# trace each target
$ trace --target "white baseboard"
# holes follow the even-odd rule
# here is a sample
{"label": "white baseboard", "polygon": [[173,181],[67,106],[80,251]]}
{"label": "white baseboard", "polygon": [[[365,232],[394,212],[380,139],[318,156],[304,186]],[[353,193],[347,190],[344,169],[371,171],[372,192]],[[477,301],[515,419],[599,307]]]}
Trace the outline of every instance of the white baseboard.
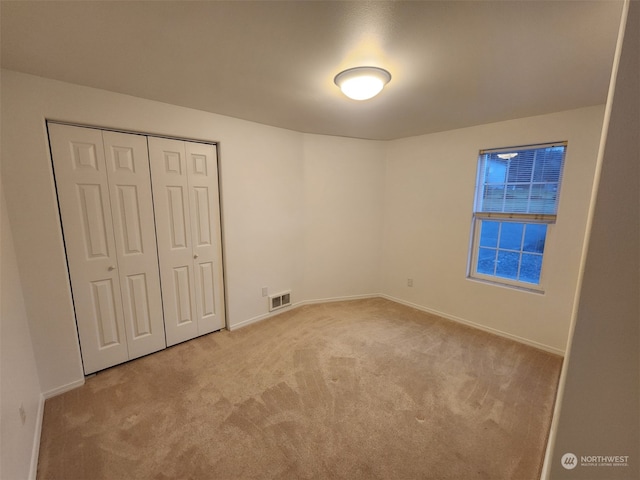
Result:
{"label": "white baseboard", "polygon": [[359,295],[336,297],[332,297],[320,299],[309,300],[293,303],[290,307],[286,307],[272,312],[270,312],[245,320],[233,325],[229,325],[227,328],[230,332],[252,324],[278,315],[305,305],[317,304],[334,302],[356,300],[371,298],[377,298],[382,295],[376,294],[365,294],[363,295]]}
{"label": "white baseboard", "polygon": [[383,298],[401,304],[432,314],[493,334],[516,341],[541,350],[564,357],[565,353],[563,350],[537,342],[471,321],[426,307],[403,300],[386,294],[365,294],[349,296],[334,297],[302,301],[295,303],[290,307],[261,315],[257,316],[228,327],[230,331],[235,330],[266,319],[296,308],[306,305],[373,298]]}
{"label": "white baseboard", "polygon": [[36,480],[38,464],[40,443],[43,423],[45,402],[48,399],[81,386],[85,384],[84,377],[83,379],[72,382],[68,384],[46,392],[41,393],[38,405],[38,410],[36,416],[36,421],[34,433],[31,458],[29,472],[29,480]]}
{"label": "white baseboard", "polygon": [[240,322],[236,324],[230,325],[227,326],[227,330],[232,331],[236,330],[261,321],[285,312],[295,307],[292,306],[290,307],[286,307],[276,311],[264,314],[254,317],[248,319]]}
{"label": "white baseboard", "polygon": [[490,333],[522,343],[544,351],[564,357],[565,353],[563,350],[537,342],[515,335],[455,316],[416,304],[391,296],[382,293],[379,297],[398,303],[432,314]]}
{"label": "white baseboard", "polygon": [[38,405],[38,410],[36,416],[36,421],[32,449],[29,473],[29,480],[36,480],[39,455],[39,451],[42,428],[43,422],[45,399],[44,395],[41,393]]}
{"label": "white baseboard", "polygon": [[297,303],[293,306],[300,307],[298,306],[317,304],[337,302],[345,301],[360,300],[364,299],[377,298],[381,297],[381,294],[364,294],[360,295],[345,296],[337,297],[333,297],[311,300],[307,300]]}
{"label": "white baseboard", "polygon": [[56,396],[84,385],[85,381],[84,377],[81,379],[77,380],[70,383],[42,393],[45,400]]}

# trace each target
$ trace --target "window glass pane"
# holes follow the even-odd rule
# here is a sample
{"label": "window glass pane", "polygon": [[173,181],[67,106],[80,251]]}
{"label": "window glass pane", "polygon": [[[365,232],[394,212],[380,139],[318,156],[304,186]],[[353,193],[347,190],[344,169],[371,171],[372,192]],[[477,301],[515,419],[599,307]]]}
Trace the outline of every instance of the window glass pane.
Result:
{"label": "window glass pane", "polygon": [[547,224],[527,223],[521,223],[505,221],[480,220],[480,228],[478,258],[476,272],[484,275],[495,276],[526,283],[539,284],[542,261],[547,229]]}
{"label": "window glass pane", "polygon": [[536,213],[555,214],[557,209],[557,193],[558,189],[557,184],[533,184],[531,187],[531,200],[530,211]]}
{"label": "window glass pane", "polygon": [[533,177],[533,182],[550,182],[559,183],[563,164],[565,150],[565,146],[560,146],[556,147],[551,147],[537,150],[537,154],[536,159]]}
{"label": "window glass pane", "polygon": [[497,250],[493,249],[485,248],[480,248],[479,250],[477,268],[477,272],[482,274],[491,275],[495,275],[495,263]]}
{"label": "window glass pane", "polygon": [[496,271],[495,275],[513,280],[517,280],[520,255],[518,252],[512,252],[500,250],[498,252],[498,261],[496,267]]}
{"label": "window glass pane", "polygon": [[499,248],[503,249],[520,250],[522,245],[522,239],[524,224],[520,223],[502,222]]}
{"label": "window glass pane", "polygon": [[527,224],[526,226],[524,239],[523,250],[526,252],[543,253],[544,249],[547,227],[545,224]]}
{"label": "window glass pane", "polygon": [[485,163],[484,176],[484,183],[506,183],[506,174],[507,170],[508,162],[500,159],[495,158],[491,158],[489,155],[484,156]]}
{"label": "window glass pane", "polygon": [[519,280],[530,283],[539,284],[542,262],[542,255],[523,253],[520,271],[520,276]]}
{"label": "window glass pane", "polygon": [[527,183],[531,181],[533,166],[532,159],[528,156],[521,153],[509,162],[507,181],[511,183],[514,182],[523,182]]}
{"label": "window glass pane", "polygon": [[491,247],[496,248],[498,243],[498,236],[500,224],[499,222],[491,221],[481,221],[481,225],[480,244],[481,247]]}
{"label": "window glass pane", "polygon": [[559,146],[546,146],[516,149],[510,152],[504,151],[481,154],[479,158],[479,183],[477,191],[482,193],[478,197],[477,212],[534,213],[555,214],[557,210],[557,195],[561,178],[566,146]]}
{"label": "window glass pane", "polygon": [[530,185],[508,185],[505,197],[505,211],[516,213],[529,213],[529,199]]}
{"label": "window glass pane", "polygon": [[482,210],[488,212],[502,212],[504,207],[505,185],[494,186],[492,185],[488,185],[484,187],[482,203],[483,207]]}

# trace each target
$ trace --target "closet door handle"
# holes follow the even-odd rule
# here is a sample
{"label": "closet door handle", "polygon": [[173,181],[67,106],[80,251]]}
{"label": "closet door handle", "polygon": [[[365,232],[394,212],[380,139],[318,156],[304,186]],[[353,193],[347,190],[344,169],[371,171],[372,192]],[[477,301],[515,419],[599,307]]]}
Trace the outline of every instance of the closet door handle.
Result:
{"label": "closet door handle", "polygon": [[193,257],[195,259],[199,258],[198,257],[198,254],[194,254]]}
{"label": "closet door handle", "polygon": [[108,271],[112,271],[115,270],[116,267],[113,265],[112,265],[108,267]]}

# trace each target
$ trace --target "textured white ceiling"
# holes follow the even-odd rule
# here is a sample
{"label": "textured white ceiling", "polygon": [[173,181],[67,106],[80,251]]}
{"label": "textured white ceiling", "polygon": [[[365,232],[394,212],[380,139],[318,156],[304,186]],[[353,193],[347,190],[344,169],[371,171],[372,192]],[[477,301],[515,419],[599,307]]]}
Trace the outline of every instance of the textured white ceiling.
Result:
{"label": "textured white ceiling", "polygon": [[[125,2],[107,1],[1,1],[1,61],[4,68],[254,121],[304,132],[373,139],[392,139],[605,103],[622,4],[620,0],[586,1],[422,1],[410,2],[264,1],[200,2],[178,1]],[[370,64],[388,69],[394,77],[379,97],[361,103],[345,98],[333,83],[334,76],[344,68]]]}

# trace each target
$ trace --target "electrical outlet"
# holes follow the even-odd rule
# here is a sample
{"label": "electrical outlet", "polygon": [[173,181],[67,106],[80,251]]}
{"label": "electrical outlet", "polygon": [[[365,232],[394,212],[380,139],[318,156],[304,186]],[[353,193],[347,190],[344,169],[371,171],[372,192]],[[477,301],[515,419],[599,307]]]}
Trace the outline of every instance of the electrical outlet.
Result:
{"label": "electrical outlet", "polygon": [[21,404],[19,408],[19,411],[22,424],[24,425],[26,421],[26,412],[23,405]]}
{"label": "electrical outlet", "polygon": [[412,278],[408,278],[407,281],[407,286],[409,287],[413,287],[413,280]]}
{"label": "electrical outlet", "polygon": [[262,287],[262,297],[264,297],[268,296],[268,287]]}

